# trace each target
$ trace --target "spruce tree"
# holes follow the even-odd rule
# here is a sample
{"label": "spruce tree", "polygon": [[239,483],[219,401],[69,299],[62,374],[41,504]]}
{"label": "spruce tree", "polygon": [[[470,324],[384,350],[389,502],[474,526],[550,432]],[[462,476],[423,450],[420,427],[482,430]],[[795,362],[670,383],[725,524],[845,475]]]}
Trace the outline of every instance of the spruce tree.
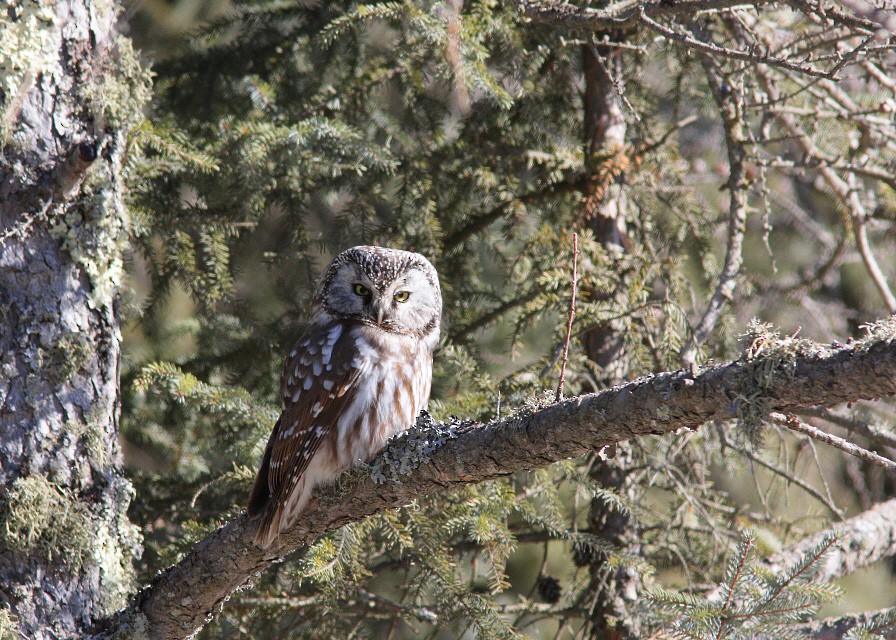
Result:
{"label": "spruce tree", "polygon": [[[95,606],[88,613],[102,636],[184,637],[204,626],[201,637],[543,637],[644,638],[819,637],[833,627],[859,638],[892,635],[893,610],[812,624],[810,618],[839,592],[832,580],[895,552],[893,397],[896,384],[896,301],[892,292],[896,205],[892,11],[852,2],[775,4],[696,0],[593,7],[554,2],[312,2],[238,1],[202,16],[181,35],[151,22],[167,5],[147,1],[130,21],[130,32],[153,74],[153,94],[142,121],[112,124],[129,134],[118,142],[130,222],[121,312],[125,320],[120,435],[135,496],[127,515],[143,536],[135,582],[150,585],[116,617]],[[282,360],[306,322],[315,279],[333,254],[358,243],[394,246],[424,253],[439,269],[446,309],[429,413],[371,464],[346,473],[287,542],[291,554],[280,564],[246,545],[251,526],[241,514],[268,433],[278,414],[278,378]],[[4,476],[1,546],[36,560],[56,521],[24,528],[18,478]],[[47,638],[47,629],[21,624],[24,596],[4,594],[0,626]],[[839,434],[854,455],[826,449],[817,430]],[[4,88],[4,123],[21,127],[11,92]],[[868,544],[860,563],[848,552],[863,536]],[[36,236],[78,256],[49,231]],[[9,228],[23,220],[21,207],[2,218]],[[567,333],[572,287],[577,290],[572,331]],[[4,138],[4,159],[12,159],[15,140]],[[58,491],[78,506],[90,497]],[[21,547],[31,530],[42,546]],[[58,430],[87,443],[70,424]]]}

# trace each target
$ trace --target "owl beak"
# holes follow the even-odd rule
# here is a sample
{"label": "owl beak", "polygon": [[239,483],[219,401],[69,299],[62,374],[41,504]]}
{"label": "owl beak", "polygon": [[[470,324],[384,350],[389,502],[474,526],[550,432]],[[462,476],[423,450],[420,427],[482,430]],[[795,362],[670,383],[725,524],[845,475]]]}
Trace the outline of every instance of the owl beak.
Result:
{"label": "owl beak", "polygon": [[383,322],[383,318],[386,310],[385,305],[380,302],[375,304],[375,308],[377,321],[377,325],[381,326]]}

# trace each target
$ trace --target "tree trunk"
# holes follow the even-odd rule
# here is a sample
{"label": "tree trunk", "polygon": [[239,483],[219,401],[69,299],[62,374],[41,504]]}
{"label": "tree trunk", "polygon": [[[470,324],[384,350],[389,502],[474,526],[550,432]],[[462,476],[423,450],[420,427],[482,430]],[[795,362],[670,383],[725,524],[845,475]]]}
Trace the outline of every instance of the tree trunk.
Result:
{"label": "tree trunk", "polygon": [[121,165],[125,129],[138,115],[148,92],[148,76],[136,60],[128,42],[115,33],[116,3],[85,0],[12,0],[0,16],[0,292],[0,627],[9,622],[29,639],[82,637],[96,619],[121,607],[134,586],[132,560],[140,554],[139,534],[125,518],[133,488],[123,476],[117,439],[121,340],[116,307],[128,221],[122,203]]}
{"label": "tree trunk", "polygon": [[[620,53],[591,45],[582,45],[584,83],[583,106],[585,167],[587,175],[585,197],[585,218],[596,239],[612,257],[629,250],[626,229],[627,197],[622,179],[625,165],[627,129],[619,90],[613,86],[614,78],[621,83],[622,69]],[[631,610],[643,590],[642,578],[630,567],[613,568],[601,554],[596,554],[591,564],[590,591],[592,599],[588,628],[588,637],[607,640],[638,638],[642,634],[638,619]],[[602,382],[609,387],[625,379],[624,344],[620,323],[607,322],[589,327],[583,333],[583,346],[588,357],[600,366],[604,374]],[[593,499],[589,515],[590,528],[625,553],[638,554],[637,524],[627,515],[617,512],[600,499]],[[597,482],[621,494],[630,494],[635,489],[629,481],[627,470],[634,460],[628,442],[610,448],[615,452],[611,460],[594,462],[591,475]]]}

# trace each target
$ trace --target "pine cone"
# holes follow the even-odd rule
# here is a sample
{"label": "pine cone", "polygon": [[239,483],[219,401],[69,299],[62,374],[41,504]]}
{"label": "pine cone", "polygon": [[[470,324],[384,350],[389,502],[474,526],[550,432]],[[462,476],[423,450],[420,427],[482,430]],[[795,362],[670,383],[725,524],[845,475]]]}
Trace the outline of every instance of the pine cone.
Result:
{"label": "pine cone", "polygon": [[553,604],[558,602],[562,594],[562,589],[558,580],[551,576],[544,576],[539,580],[538,587],[538,592],[540,596],[546,603]]}

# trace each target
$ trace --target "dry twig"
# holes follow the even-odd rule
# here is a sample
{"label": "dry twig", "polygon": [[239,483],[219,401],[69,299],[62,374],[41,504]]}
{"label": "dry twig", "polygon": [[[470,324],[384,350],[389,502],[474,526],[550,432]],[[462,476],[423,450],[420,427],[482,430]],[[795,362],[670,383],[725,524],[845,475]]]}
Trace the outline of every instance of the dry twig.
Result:
{"label": "dry twig", "polygon": [[733,296],[737,278],[742,265],[742,253],[746,222],[747,205],[745,191],[744,167],[746,136],[740,93],[724,79],[717,63],[708,56],[704,56],[702,62],[723,123],[729,163],[729,178],[727,183],[730,195],[727,245],[724,263],[717,286],[697,327],[681,351],[680,358],[685,365],[694,363],[699,346],[715,327],[725,306]]}
{"label": "dry twig", "polygon": [[849,454],[882,467],[891,473],[896,473],[896,462],[861,447],[842,438],[825,432],[811,425],[800,420],[795,416],[775,412],[770,414],[771,419],[794,431],[805,434],[811,438],[837,448]]}
{"label": "dry twig", "polygon": [[573,257],[571,287],[571,296],[567,324],[566,335],[564,344],[558,385],[555,397],[555,402],[559,402],[562,398],[563,389],[565,378],[565,371],[568,360],[569,346],[572,333],[572,326],[575,314],[575,310],[577,286],[577,267],[578,245],[578,237],[577,233],[573,233]]}

